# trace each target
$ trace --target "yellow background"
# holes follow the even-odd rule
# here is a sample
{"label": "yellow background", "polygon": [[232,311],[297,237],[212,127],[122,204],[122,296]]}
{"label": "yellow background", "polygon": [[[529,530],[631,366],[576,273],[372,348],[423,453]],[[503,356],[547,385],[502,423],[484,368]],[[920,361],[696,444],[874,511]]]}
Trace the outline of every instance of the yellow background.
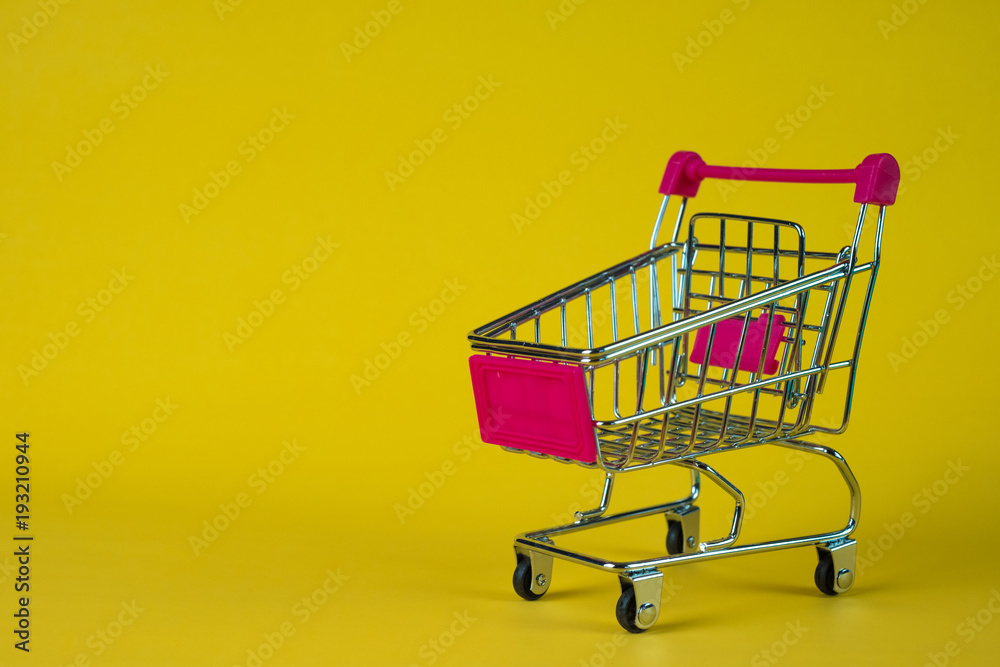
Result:
{"label": "yellow background", "polygon": [[[996,253],[997,6],[986,2],[759,2],[658,3],[591,0],[555,22],[558,1],[505,3],[409,2],[356,54],[342,49],[389,3],[238,3],[224,10],[210,2],[13,2],[0,8],[0,137],[0,258],[4,317],[0,385],[0,540],[12,546],[14,433],[32,433],[32,652],[12,649],[13,575],[0,569],[1,664],[246,665],[270,632],[295,630],[263,664],[599,665],[613,652],[614,664],[771,664],[760,652],[783,640],[788,622],[808,629],[779,651],[787,664],[922,664],[954,641],[952,664],[990,664],[1000,650],[1000,619],[969,635],[958,626],[988,603],[997,587],[996,305],[1000,281],[987,281],[960,309],[955,294]],[[848,594],[829,600],[813,587],[814,552],[802,549],[681,567],[666,573],[675,590],[653,631],[624,638],[614,618],[615,577],[557,562],[551,592],[539,603],[523,603],[510,588],[513,534],[548,525],[594,499],[594,472],[507,454],[479,443],[466,359],[468,330],[645,248],[663,166],[673,150],[697,150],[711,164],[740,164],[771,139],[768,167],[850,168],[871,152],[892,152],[903,166],[903,193],[887,217],[884,254],[849,432],[832,442],[852,464],[865,492],[858,548],[888,545]],[[849,186],[746,185],[725,200],[709,182],[694,207],[801,221],[812,249],[838,249],[855,214]],[[830,529],[843,520],[847,504],[832,468],[811,462],[758,511],[747,537]],[[579,539],[604,555],[662,551],[663,521],[646,521]],[[787,463],[783,451],[762,448],[712,461],[750,494]],[[663,469],[620,477],[621,506],[679,495],[686,475]],[[518,230],[511,219],[564,169],[575,179],[531,224]],[[384,176],[438,128],[446,139],[393,191]],[[223,338],[277,289],[285,301],[239,346]],[[181,210],[231,160],[240,168],[224,189],[186,223]],[[251,503],[197,554],[190,540],[241,494]],[[297,290],[282,277],[315,251],[320,236],[339,246]],[[106,118],[114,127],[69,174],[52,167]],[[599,135],[608,118],[627,126],[583,172],[573,154]],[[270,123],[274,108],[295,116],[251,162],[240,146]],[[351,380],[402,334],[409,342],[371,384],[356,391]],[[132,452],[121,436],[154,417],[158,398],[179,406]],[[457,128],[444,113],[476,92],[481,77],[499,84]],[[36,376],[23,371],[71,321],[80,329]],[[262,492],[256,471],[279,457],[285,440],[304,448]],[[722,530],[730,507],[712,488],[703,500],[705,531]],[[85,500],[67,507],[66,497],[112,457],[120,463]],[[339,570],[343,585],[304,621],[299,604]],[[398,516],[410,493],[444,468],[444,482],[412,515]],[[905,364],[891,361],[937,312],[941,323]],[[109,646],[98,638],[133,601],[143,611]],[[120,98],[141,85],[149,67],[164,74],[124,118]],[[807,103],[816,88],[825,98],[791,134],[781,121]],[[907,511],[917,519],[897,540],[886,529]],[[133,277],[119,294],[101,293],[122,268]],[[937,482],[947,493],[929,506],[914,497]],[[942,481],[951,461],[970,468],[954,485]],[[435,305],[450,280],[460,293],[442,312]],[[114,296],[91,320],[81,302]],[[421,326],[421,307],[440,312]]]}

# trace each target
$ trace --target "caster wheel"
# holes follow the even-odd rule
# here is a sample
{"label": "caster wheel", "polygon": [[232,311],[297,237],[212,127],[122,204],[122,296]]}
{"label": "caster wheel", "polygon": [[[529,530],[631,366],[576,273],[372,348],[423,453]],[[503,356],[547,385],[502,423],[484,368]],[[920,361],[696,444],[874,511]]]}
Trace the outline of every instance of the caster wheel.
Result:
{"label": "caster wheel", "polygon": [[[631,586],[622,591],[616,606],[616,617],[620,625],[629,632],[636,634],[644,632],[647,628],[640,627],[637,623],[637,607],[635,591]],[[652,623],[653,618],[651,617],[649,622]],[[650,607],[650,605],[644,605],[644,607]]]}
{"label": "caster wheel", "polygon": [[837,595],[835,588],[835,575],[833,561],[832,557],[828,553],[820,556],[815,572],[814,580],[817,587],[822,593],[832,596]]}
{"label": "caster wheel", "polygon": [[682,523],[678,521],[669,521],[666,542],[666,548],[669,555],[677,555],[683,553],[684,549],[685,536],[684,536]]}
{"label": "caster wheel", "polygon": [[521,558],[518,561],[513,574],[513,587],[516,593],[522,598],[529,601],[537,600],[544,595],[544,591],[541,593],[536,593],[531,590],[531,586],[533,579],[533,575],[531,567],[531,562],[529,558]]}

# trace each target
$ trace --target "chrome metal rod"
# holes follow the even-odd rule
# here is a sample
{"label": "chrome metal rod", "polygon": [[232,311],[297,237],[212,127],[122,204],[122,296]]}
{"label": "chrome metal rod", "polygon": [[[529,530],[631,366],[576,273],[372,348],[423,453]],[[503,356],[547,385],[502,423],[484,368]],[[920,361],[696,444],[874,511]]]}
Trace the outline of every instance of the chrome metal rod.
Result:
{"label": "chrome metal rod", "polygon": [[614,479],[614,473],[605,473],[606,476],[599,507],[589,510],[575,512],[576,519],[576,523],[583,523],[594,519],[604,515],[608,508],[613,487]]}
{"label": "chrome metal rod", "polygon": [[745,499],[741,491],[728,480],[711,467],[699,460],[688,460],[677,463],[682,466],[697,470],[714,482],[734,499],[735,503],[734,514],[729,535],[720,539],[704,542],[699,545],[700,551],[711,551],[726,547],[736,542],[741,530],[745,504]]}
{"label": "chrome metal rod", "polygon": [[669,195],[665,195],[659,208],[652,233],[649,246],[650,250],[654,249],[656,246],[656,242],[664,215],[667,209],[670,197]]}
{"label": "chrome metal rod", "polygon": [[523,534],[519,536],[533,539],[576,532],[599,525],[608,525],[631,519],[665,513],[673,509],[689,505],[698,499],[700,492],[700,478],[699,471],[691,470],[691,482],[689,494],[685,497],[674,501],[611,515],[602,515],[587,519],[579,519],[573,523],[548,528]]}
{"label": "chrome metal rod", "polygon": [[515,546],[536,550],[563,559],[604,571],[622,572],[664,568],[691,561],[722,558],[748,553],[756,553],[833,542],[847,537],[853,533],[860,519],[861,501],[860,488],[856,478],[843,457],[831,448],[802,441],[786,441],[775,444],[802,452],[815,454],[831,460],[842,476],[850,491],[850,508],[848,520],[844,527],[835,531],[701,551],[696,553],[682,554],[635,561],[613,561],[556,546],[549,538],[555,535],[571,533],[605,524],[609,524],[664,512],[685,505],[685,500],[602,517],[585,523],[578,523],[521,534],[515,538]]}

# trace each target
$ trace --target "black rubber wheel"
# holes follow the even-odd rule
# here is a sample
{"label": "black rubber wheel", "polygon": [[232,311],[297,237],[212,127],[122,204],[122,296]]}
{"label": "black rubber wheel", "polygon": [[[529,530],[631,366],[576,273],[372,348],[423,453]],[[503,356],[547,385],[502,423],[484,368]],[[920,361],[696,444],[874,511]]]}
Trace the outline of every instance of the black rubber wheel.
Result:
{"label": "black rubber wheel", "polygon": [[645,631],[636,625],[636,620],[637,608],[634,588],[628,586],[623,591],[617,602],[616,609],[616,617],[620,625],[626,630],[631,633],[640,633]]}
{"label": "black rubber wheel", "polygon": [[837,595],[835,588],[835,575],[832,557],[828,554],[824,554],[819,557],[819,562],[816,567],[814,580],[817,587],[822,593],[832,596]]}
{"label": "black rubber wheel", "polygon": [[539,599],[545,593],[534,593],[531,589],[531,583],[533,579],[533,575],[529,558],[521,558],[518,562],[514,571],[513,578],[513,587],[516,593],[522,598],[526,600],[531,601]]}
{"label": "black rubber wheel", "polygon": [[669,521],[666,541],[666,548],[669,555],[677,555],[683,553],[684,549],[685,536],[684,536],[682,523],[678,521]]}

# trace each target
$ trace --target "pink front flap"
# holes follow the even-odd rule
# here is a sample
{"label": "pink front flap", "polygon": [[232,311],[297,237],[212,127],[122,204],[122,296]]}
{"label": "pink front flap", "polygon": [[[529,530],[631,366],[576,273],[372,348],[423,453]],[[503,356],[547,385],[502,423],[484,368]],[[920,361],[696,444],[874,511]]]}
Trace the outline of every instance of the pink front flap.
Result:
{"label": "pink front flap", "polygon": [[474,355],[469,359],[481,437],[484,442],[591,463],[595,461],[597,448],[583,370],[579,367],[538,361],[496,356]]}
{"label": "pink front flap", "polygon": [[[736,356],[739,349],[744,319],[737,317],[717,323],[709,365],[733,369],[736,365]],[[758,369],[767,323],[767,315],[762,313],[757,320],[749,323],[742,356],[739,362],[739,370],[755,373]],[[785,327],[783,315],[773,315],[763,372],[768,375],[776,373],[781,363],[775,358]],[[695,342],[690,357],[693,363],[703,364],[711,327],[703,327],[697,331]]]}

